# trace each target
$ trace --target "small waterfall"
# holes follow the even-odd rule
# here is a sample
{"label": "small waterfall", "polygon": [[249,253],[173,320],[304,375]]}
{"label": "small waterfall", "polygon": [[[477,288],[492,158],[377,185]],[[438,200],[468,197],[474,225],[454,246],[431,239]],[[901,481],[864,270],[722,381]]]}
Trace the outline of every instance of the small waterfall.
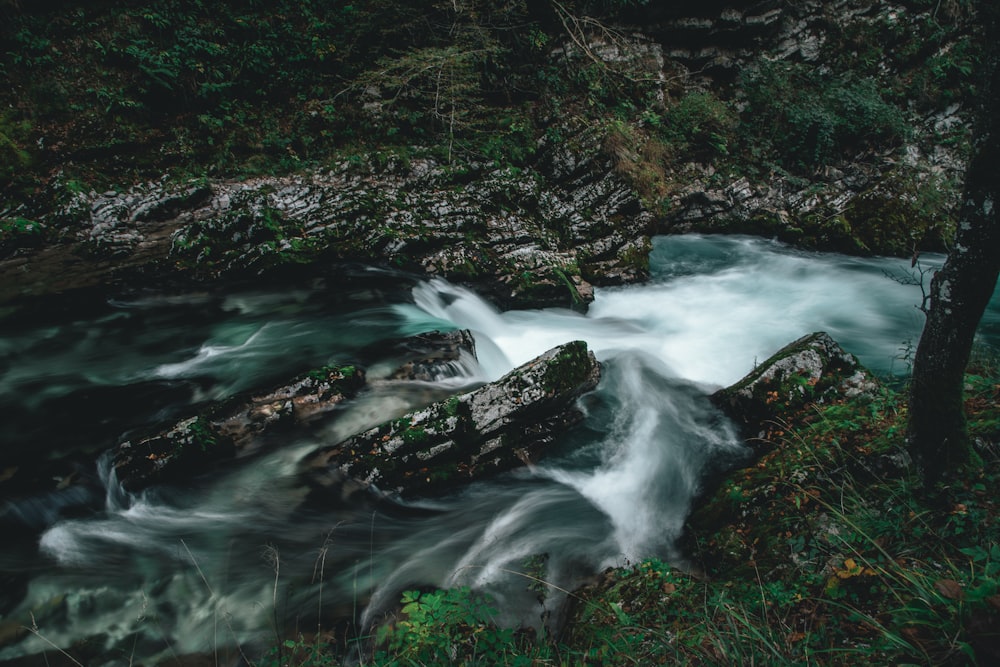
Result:
{"label": "small waterfall", "polygon": [[134,497],[123,488],[118,479],[114,463],[115,449],[109,449],[98,458],[97,465],[98,478],[105,490],[105,510],[110,513],[122,511],[132,505]]}

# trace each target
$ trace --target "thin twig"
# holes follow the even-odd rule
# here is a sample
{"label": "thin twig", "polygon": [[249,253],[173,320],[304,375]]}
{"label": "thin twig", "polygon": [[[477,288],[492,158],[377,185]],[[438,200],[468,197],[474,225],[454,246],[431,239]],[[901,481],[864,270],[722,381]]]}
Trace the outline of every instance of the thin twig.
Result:
{"label": "thin twig", "polygon": [[35,618],[33,613],[31,613],[32,626],[21,626],[26,630],[30,632],[43,641],[54,648],[72,662],[79,667],[83,667],[85,666],[67,652],[39,632]]}

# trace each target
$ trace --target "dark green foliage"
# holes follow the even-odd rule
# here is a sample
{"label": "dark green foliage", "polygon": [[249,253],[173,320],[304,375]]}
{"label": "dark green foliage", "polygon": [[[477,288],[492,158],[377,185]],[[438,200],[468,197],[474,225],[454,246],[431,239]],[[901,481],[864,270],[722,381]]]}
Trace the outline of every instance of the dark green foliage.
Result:
{"label": "dark green foliage", "polygon": [[0,39],[0,49],[11,55],[0,73],[9,93],[3,94],[4,113],[0,123],[0,187],[29,167],[25,180],[44,179],[50,168],[67,165],[99,190],[115,181],[149,177],[174,167],[195,174],[285,172],[322,161],[347,146],[426,144],[448,158],[458,155],[517,163],[530,158],[536,145],[533,121],[520,104],[540,53],[528,35],[543,35],[524,4],[480,0],[459,3],[380,0],[368,3],[330,3],[317,0],[262,2],[152,0],[136,4],[81,3],[68,7],[33,6],[32,11],[15,12]]}
{"label": "dark green foliage", "polygon": [[659,121],[661,134],[666,141],[682,154],[686,153],[698,156],[724,155],[728,153],[728,148],[733,139],[738,120],[736,114],[722,101],[711,92],[691,92],[669,105],[667,111]]}
{"label": "dark green foliage", "polygon": [[533,646],[509,629],[499,628],[493,625],[497,612],[491,599],[466,587],[425,592],[411,591],[403,592],[399,617],[380,626],[377,641],[379,649],[368,664],[390,667],[417,665],[510,665],[529,666],[550,656],[546,646]]}
{"label": "dark green foliage", "polygon": [[204,417],[199,417],[187,426],[191,446],[197,447],[202,452],[206,453],[215,448],[219,441],[215,430],[209,421]]}
{"label": "dark green foliage", "polygon": [[921,67],[914,74],[911,85],[907,91],[924,109],[945,106],[974,96],[976,89],[976,76],[981,63],[981,48],[969,37],[965,37],[928,57]]}
{"label": "dark green foliage", "polygon": [[31,123],[26,120],[17,120],[14,114],[6,111],[0,112],[0,187],[4,186],[18,178],[19,174],[31,164],[32,156],[27,147],[32,127]]}
{"label": "dark green foliage", "polygon": [[898,145],[908,136],[908,119],[905,111],[886,100],[873,78],[856,78],[849,74],[834,77],[820,74],[815,67],[788,63],[763,63],[756,72],[746,75],[744,82],[748,104],[743,113],[745,131],[753,133],[749,140],[767,147],[773,152],[774,159],[790,169],[810,171],[825,164],[876,148]]}
{"label": "dark green foliage", "polygon": [[19,217],[9,219],[0,219],[0,258],[10,252],[19,248],[39,246],[43,241],[46,228],[38,222]]}
{"label": "dark green foliage", "polygon": [[321,639],[306,638],[301,635],[294,639],[286,639],[278,645],[271,648],[267,653],[254,663],[255,667],[289,667],[293,665],[305,667],[336,667],[342,664],[337,658],[334,646]]}

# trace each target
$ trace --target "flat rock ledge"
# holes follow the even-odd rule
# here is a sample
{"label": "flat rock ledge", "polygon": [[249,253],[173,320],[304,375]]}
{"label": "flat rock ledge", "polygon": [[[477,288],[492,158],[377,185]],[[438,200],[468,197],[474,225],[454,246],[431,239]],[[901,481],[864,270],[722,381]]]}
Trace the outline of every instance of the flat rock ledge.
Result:
{"label": "flat rock ledge", "polygon": [[557,437],[583,418],[575,404],[578,397],[598,386],[601,366],[583,341],[574,341],[553,349],[479,389],[447,399],[378,426],[335,445],[318,450],[303,461],[303,477],[317,501],[342,494],[345,481],[380,493],[401,496],[426,496],[453,490],[457,483],[472,481],[534,462]]}
{"label": "flat rock ledge", "polygon": [[825,332],[817,332],[805,336],[784,347],[738,382],[713,394],[710,399],[740,426],[749,445],[759,452],[764,447],[769,424],[779,425],[788,418],[811,405],[875,392],[879,386],[877,380],[863,367],[855,356],[847,352]]}

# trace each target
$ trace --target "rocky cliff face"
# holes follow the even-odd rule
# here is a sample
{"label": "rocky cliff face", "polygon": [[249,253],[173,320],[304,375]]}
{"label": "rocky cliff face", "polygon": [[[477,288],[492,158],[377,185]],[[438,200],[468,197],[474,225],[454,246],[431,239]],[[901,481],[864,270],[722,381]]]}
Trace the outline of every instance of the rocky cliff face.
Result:
{"label": "rocky cliff face", "polygon": [[[597,87],[613,79],[604,95],[622,94],[620,116],[594,115],[572,96],[534,120],[540,130],[530,160],[518,167],[465,159],[451,163],[420,147],[356,153],[291,176],[152,182],[105,192],[86,192],[55,179],[39,197],[61,202],[57,210],[27,224],[20,209],[0,207],[13,236],[0,242],[0,302],[112,283],[149,284],[169,279],[212,281],[268,274],[275,270],[348,261],[383,264],[472,284],[503,306],[586,306],[593,286],[643,280],[652,232],[716,231],[764,234],[810,247],[854,252],[905,255],[942,242],[965,167],[968,123],[960,90],[974,65],[974,24],[961,7],[910,0],[783,3],[767,1],[645,7],[619,17],[623,24],[609,27],[563,15],[565,30],[550,46],[551,60]],[[629,112],[627,90],[636,89],[650,107]],[[368,105],[364,111],[383,124],[393,122],[387,111]],[[803,80],[823,87],[796,92]]]}
{"label": "rocky cliff face", "polygon": [[218,280],[264,274],[277,268],[333,260],[383,264],[477,285],[503,305],[539,305],[580,306],[592,299],[592,286],[632,282],[646,276],[650,220],[632,189],[592,152],[581,154],[554,146],[546,159],[535,169],[496,168],[470,164],[457,171],[429,159],[404,160],[391,156],[381,165],[374,156],[359,163],[344,161],[330,169],[285,177],[175,185],[149,183],[124,192],[78,194],[64,211],[77,219],[77,235],[68,243],[47,247],[0,261],[0,297],[4,300],[128,279],[141,283],[149,275],[200,280]]}
{"label": "rocky cliff face", "polygon": [[[808,247],[858,253],[908,255],[920,247],[939,245],[950,232],[940,222],[955,210],[968,159],[968,113],[960,98],[938,90],[951,75],[942,70],[967,68],[973,62],[956,53],[976,31],[960,7],[907,1],[876,3],[865,0],[839,0],[835,2],[708,2],[695,9],[666,8],[653,10],[638,30],[652,41],[675,81],[683,81],[684,90],[711,91],[753,111],[746,87],[764,69],[816,72],[831,82],[869,79],[893,97],[903,98],[910,114],[901,144],[874,150],[860,146],[851,154],[805,156],[807,164],[795,165],[766,157],[757,165],[731,165],[723,154],[673,164],[665,175],[675,185],[667,195],[657,229],[670,232],[703,231],[772,235]],[[826,131],[834,135],[837,110],[826,108],[822,89],[807,93],[816,97],[791,110],[798,118],[765,118],[759,122],[776,135],[805,130],[804,145]],[[866,111],[854,101],[845,100],[845,113],[861,115]],[[947,25],[955,31],[951,42],[939,41]],[[787,91],[773,90],[776,105],[792,102],[778,97]],[[849,87],[830,96],[850,97],[854,92]],[[926,66],[933,69],[937,84],[927,81]]]}

